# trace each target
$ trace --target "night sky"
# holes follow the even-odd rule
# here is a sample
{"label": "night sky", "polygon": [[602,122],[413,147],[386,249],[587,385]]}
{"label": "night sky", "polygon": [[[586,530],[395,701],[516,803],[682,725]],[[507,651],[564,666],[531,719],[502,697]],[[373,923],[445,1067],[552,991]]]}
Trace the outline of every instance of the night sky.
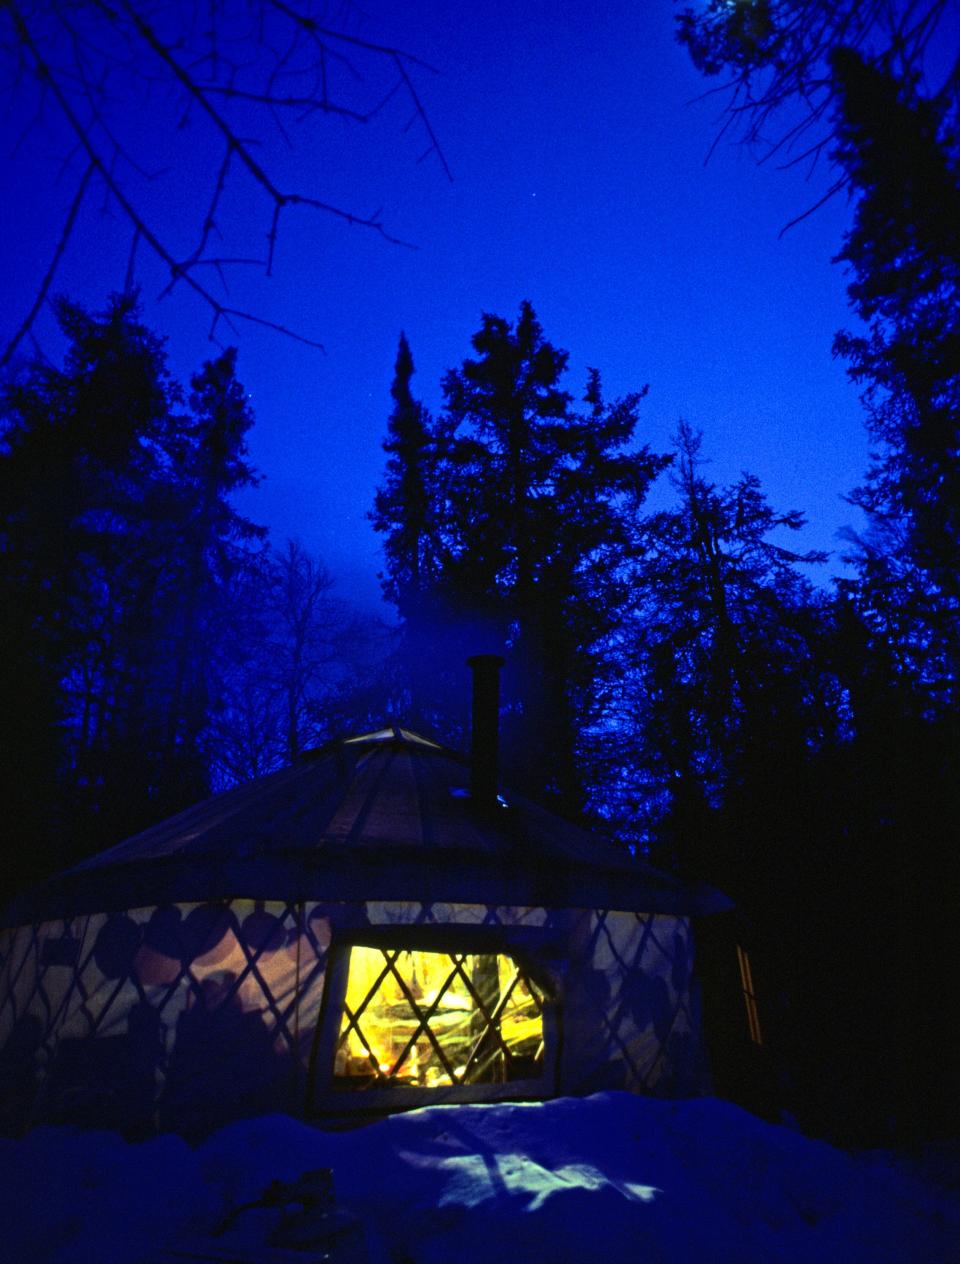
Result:
{"label": "night sky", "polygon": [[[405,329],[418,369],[413,385],[429,407],[439,408],[441,374],[466,356],[483,311],[515,318],[521,299],[530,298],[551,341],[571,352],[568,389],[580,396],[588,364],[600,368],[609,397],[649,384],[640,439],[663,451],[681,416],[704,431],[710,478],[729,481],[745,468],[757,474],[775,507],[803,509],[810,524],[793,544],[833,551],[817,582],[840,571],[838,529],[859,519],[843,498],[863,476],[868,453],[859,400],[830,351],[834,330],[849,324],[842,270],[831,262],[850,212],[839,197],[781,237],[783,226],[817,200],[827,185],[828,171],[778,170],[725,141],[705,166],[722,99],[694,100],[709,87],[674,40],[671,3],[472,3],[432,0],[401,6],[376,2],[348,19],[357,35],[403,48],[438,68],[413,77],[454,179],[448,180],[423,131],[398,96],[366,127],[326,118],[291,128],[292,150],[277,132],[265,133],[257,155],[278,174],[278,182],[368,215],[378,211],[389,230],[417,246],[411,250],[312,210],[291,209],[282,221],[273,279],[234,273],[231,300],[324,343],[324,354],[252,325],[222,339],[240,346],[239,371],[257,413],[249,449],[264,482],[241,502],[246,513],[269,526],[277,542],[294,535],[326,559],[346,596],[377,602],[378,540],[365,518],[383,468],[382,442],[398,334]],[[21,93],[4,115],[2,226],[7,300],[0,313],[4,340],[22,320],[53,251],[75,179],[61,173],[63,132],[51,106],[15,151],[29,103]],[[160,174],[149,182],[129,177],[140,203],[181,244],[192,240],[215,174],[217,155],[199,118],[171,130],[171,113],[160,99],[152,109],[130,109],[126,133]],[[131,233],[98,190],[85,205],[54,289],[95,307],[123,284]],[[148,324],[167,337],[173,373],[183,379],[215,350],[208,341],[209,311],[183,289],[158,303],[163,273],[141,246],[137,270]],[[261,252],[271,209],[247,181],[232,180],[222,218],[226,254]],[[46,353],[60,351],[48,315],[36,327]],[[367,79],[344,90],[376,94],[376,76]]]}

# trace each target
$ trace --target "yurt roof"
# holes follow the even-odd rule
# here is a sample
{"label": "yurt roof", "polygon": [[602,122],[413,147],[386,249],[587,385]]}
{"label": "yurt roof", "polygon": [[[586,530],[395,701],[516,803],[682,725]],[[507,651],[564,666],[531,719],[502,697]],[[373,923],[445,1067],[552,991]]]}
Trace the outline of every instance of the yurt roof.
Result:
{"label": "yurt roof", "polygon": [[455,753],[407,729],[394,726],[333,742],[298,759],[292,766],[214,796],[64,872],[15,901],[6,920],[14,924],[84,913],[171,903],[235,898],[338,901],[387,900],[616,909],[689,915],[719,911],[729,906],[724,896],[706,887],[690,888],[634,859],[604,837],[580,828],[523,799],[509,795],[489,811],[478,812],[470,796],[470,764]]}

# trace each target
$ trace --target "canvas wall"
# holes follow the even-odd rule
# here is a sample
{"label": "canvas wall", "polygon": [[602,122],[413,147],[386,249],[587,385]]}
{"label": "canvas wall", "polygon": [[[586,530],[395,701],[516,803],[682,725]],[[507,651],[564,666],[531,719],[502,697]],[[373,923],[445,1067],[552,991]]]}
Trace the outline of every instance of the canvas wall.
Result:
{"label": "canvas wall", "polygon": [[0,1125],[8,1134],[42,1121],[117,1128],[134,1137],[166,1129],[197,1136],[234,1118],[274,1109],[300,1114],[306,1100],[310,1054],[320,1013],[328,948],[340,929],[368,926],[468,925],[480,928],[540,927],[553,946],[547,956],[562,1023],[558,1091],[586,1092],[607,1086],[670,1094],[695,1093],[702,1085],[690,926],[684,918],[591,910],[555,910],[460,904],[286,902],[237,900],[215,904],[181,904],[75,917],[7,931],[0,936]]}

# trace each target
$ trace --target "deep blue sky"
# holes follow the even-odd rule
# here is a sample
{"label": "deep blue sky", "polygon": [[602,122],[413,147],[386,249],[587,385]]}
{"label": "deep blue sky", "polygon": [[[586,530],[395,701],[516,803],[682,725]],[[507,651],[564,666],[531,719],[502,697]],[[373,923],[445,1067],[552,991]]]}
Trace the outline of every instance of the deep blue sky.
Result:
{"label": "deep blue sky", "polygon": [[[293,151],[275,133],[257,152],[284,184],[368,214],[379,209],[388,228],[418,246],[412,251],[309,210],[291,211],[282,224],[274,277],[268,282],[237,277],[236,302],[324,341],[326,355],[249,326],[241,329],[239,371],[257,414],[249,448],[265,481],[243,504],[278,539],[293,534],[326,558],[346,594],[377,600],[378,541],[364,518],[383,467],[382,441],[398,334],[405,329],[418,367],[415,384],[428,406],[439,407],[441,373],[464,358],[484,310],[514,318],[522,298],[530,298],[551,341],[571,351],[569,389],[580,394],[588,364],[600,368],[609,396],[650,384],[640,438],[664,450],[681,415],[704,431],[710,476],[721,481],[755,471],[775,506],[802,508],[810,523],[796,543],[835,552],[819,578],[839,570],[837,530],[858,520],[843,498],[865,471],[867,447],[859,401],[829,349],[834,330],[848,323],[842,270],[831,263],[849,214],[841,197],[780,238],[782,226],[820,196],[827,174],[758,168],[750,154],[724,143],[704,166],[721,105],[716,98],[693,102],[707,87],[674,40],[670,0],[588,2],[425,0],[404,7],[375,1],[355,29],[369,39],[399,45],[438,67],[438,76],[419,71],[415,81],[454,177],[451,184],[433,156],[417,163],[426,141],[399,100],[363,129],[328,120],[293,133]],[[0,316],[4,337],[20,320],[51,255],[71,185],[68,177],[53,185],[61,152],[51,109],[17,153],[10,155],[21,120],[14,111],[5,119],[3,231],[7,297]],[[170,163],[174,172],[136,188],[143,205],[176,235],[195,222],[216,165],[198,120],[171,140],[161,103],[125,121],[158,170]],[[130,231],[97,194],[82,213],[57,288],[95,307],[123,281]],[[182,379],[210,353],[208,312],[185,292],[156,302],[164,278],[142,248],[139,269],[148,324],[167,336],[172,368]],[[269,225],[269,208],[239,179],[229,187],[233,251],[258,250]],[[37,328],[46,349],[57,352],[48,321]]]}

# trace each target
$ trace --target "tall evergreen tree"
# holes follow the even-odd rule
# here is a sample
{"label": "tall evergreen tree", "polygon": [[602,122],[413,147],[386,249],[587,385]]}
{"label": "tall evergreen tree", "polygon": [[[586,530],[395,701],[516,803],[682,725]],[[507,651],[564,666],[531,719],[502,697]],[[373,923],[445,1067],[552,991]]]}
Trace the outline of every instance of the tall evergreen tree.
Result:
{"label": "tall evergreen tree", "polygon": [[164,605],[172,676],[166,714],[162,800],[168,800],[171,811],[200,796],[209,788],[205,742],[211,707],[216,703],[217,663],[222,642],[231,635],[227,620],[237,616],[229,604],[230,580],[243,561],[245,551],[267,533],[239,514],[229,500],[233,493],[258,481],[247,460],[246,435],[255,420],[243,388],[236,376],[236,351],[231,347],[192,376],[187,414],[180,419],[170,517],[176,522],[179,541]]}
{"label": "tall evergreen tree", "polygon": [[[472,341],[476,355],[444,376],[444,416],[427,427],[404,393],[409,361],[400,357],[389,451],[397,461],[376,504],[382,530],[394,524],[389,540],[390,583],[419,574],[418,600],[430,626],[430,669],[437,671],[437,645],[462,675],[462,657],[497,640],[507,649],[505,751],[514,782],[576,813],[585,803],[584,761],[590,757],[587,730],[599,706],[604,641],[616,620],[620,597],[616,582],[636,509],[664,461],[633,442],[642,392],[608,406],[603,400],[598,373],[591,373],[584,414],[576,413],[563,383],[568,355],[548,342],[529,302],[523,304],[516,324],[488,314]],[[413,541],[429,540],[429,570],[415,560]],[[399,420],[405,417],[414,440],[401,453]],[[409,488],[424,489],[421,498],[403,494]],[[387,587],[399,608],[401,593]]]}
{"label": "tall evergreen tree", "polygon": [[666,860],[710,877],[726,888],[737,888],[738,878],[715,846],[704,853],[705,821],[761,759],[774,768],[789,747],[794,758],[823,720],[815,705],[817,602],[796,566],[825,560],[819,551],[795,552],[776,541],[775,534],[801,529],[804,519],[798,511],[779,512],[769,505],[756,477],[745,473],[729,487],[716,487],[701,474],[701,436],[682,422],[676,439],[677,455],[673,482],[679,497],[676,506],[652,514],[644,526],[644,552],[634,569],[636,603],[625,655],[630,667],[618,721],[632,760],[633,782],[646,786],[645,840],[666,848]]}
{"label": "tall evergreen tree", "polygon": [[852,551],[859,573],[839,584],[837,653],[848,692],[851,740],[840,756],[850,772],[848,798],[839,798],[837,816],[843,824],[842,866],[835,887],[849,896],[866,886],[874,916],[858,918],[858,950],[846,954],[860,970],[853,1009],[863,1031],[879,1034],[871,1017],[877,1003],[887,1007],[895,1052],[885,1070],[874,1068],[867,1080],[875,1114],[883,1107],[901,1136],[928,1135],[956,1123],[955,1094],[942,1069],[951,1056],[943,1033],[957,1022],[946,962],[956,959],[960,946],[953,911],[960,885],[955,839],[960,807],[956,770],[960,756],[960,338],[960,145],[955,114],[850,51],[838,50],[831,60],[837,103],[837,158],[859,200],[840,257],[851,268],[850,305],[868,326],[867,334],[840,333],[835,344],[861,389],[874,450],[866,481],[851,497],[867,514],[868,529]]}
{"label": "tall evergreen tree", "polygon": [[[412,394],[413,358],[405,335],[401,333],[391,389],[393,405],[383,446],[388,458],[382,486],[376,491],[371,518],[375,529],[384,535],[385,570],[381,577],[385,597],[394,605],[400,621],[386,673],[397,710],[411,723],[449,739],[455,735],[445,701],[454,691],[453,680],[461,675],[463,667],[449,643],[439,577],[443,568],[442,543],[438,524],[446,501],[442,487],[447,446],[444,429]],[[428,644],[432,647],[429,656],[423,650]]]}
{"label": "tall evergreen tree", "polygon": [[945,707],[955,706],[960,664],[960,176],[956,145],[941,109],[852,53],[840,49],[832,60],[839,102],[837,155],[859,195],[852,227],[845,236],[841,259],[850,265],[852,279],[848,291],[853,308],[869,326],[868,335],[839,334],[834,346],[848,360],[850,376],[862,387],[869,431],[876,446],[866,481],[851,497],[868,514],[869,535],[857,544],[860,598],[874,610],[873,622],[896,639],[915,682]]}
{"label": "tall evergreen tree", "polygon": [[[194,379],[189,412],[167,369],[162,342],[143,326],[135,296],[116,296],[101,316],[62,301],[57,312],[69,345],[62,369],[40,362],[4,392],[0,585],[3,591],[5,749],[20,755],[13,793],[33,842],[20,880],[135,830],[203,793],[206,781],[202,734],[209,711],[217,589],[230,566],[229,550],[258,533],[229,506],[229,493],[252,477],[243,456],[243,435],[252,419],[235,379],[231,352],[209,365]],[[29,701],[32,709],[26,731],[14,719]]]}
{"label": "tall evergreen tree", "polygon": [[[571,733],[560,731],[557,703],[567,689],[566,666],[556,660],[562,617],[557,607],[562,598],[548,564],[556,555],[555,479],[563,459],[562,437],[572,397],[560,386],[569,356],[547,342],[530,304],[523,303],[515,327],[499,316],[486,315],[472,341],[477,357],[448,372],[444,380],[445,414],[454,433],[452,492],[445,521],[450,556],[444,578],[458,615],[495,629],[510,647],[505,685],[510,705],[504,724],[504,751],[515,782],[540,794],[551,790],[546,751],[552,751],[553,767],[572,764]],[[568,800],[576,791],[568,784],[560,793]]]}
{"label": "tall evergreen tree", "polygon": [[388,456],[383,486],[376,493],[371,517],[376,529],[385,534],[384,549],[387,565],[384,590],[403,618],[410,617],[437,572],[431,544],[431,525],[435,508],[431,497],[435,458],[435,443],[431,419],[421,403],[414,399],[411,388],[414,364],[406,335],[400,335],[391,395],[394,402],[383,447]]}
{"label": "tall evergreen tree", "polygon": [[[167,541],[157,540],[155,510],[166,498],[164,469],[177,393],[168,375],[161,343],[140,324],[133,298],[116,298],[101,318],[63,301],[57,313],[69,345],[63,370],[41,362],[5,391],[3,402],[4,452],[1,466],[5,652],[4,747],[27,756],[15,802],[27,796],[45,810],[23,813],[34,829],[32,853],[39,867],[69,858],[60,851],[83,835],[83,821],[103,802],[104,767],[99,753],[112,747],[120,764],[144,763],[149,742],[131,742],[127,720],[141,729],[151,723],[152,707],[146,695],[142,630],[151,606],[158,553]],[[42,711],[29,722],[46,753],[35,763],[22,745],[15,718],[24,710],[17,700],[25,686],[26,695],[43,698]],[[59,829],[66,809],[78,817],[69,832]],[[146,775],[141,766],[128,786],[142,784]],[[71,787],[66,801],[57,787]]]}
{"label": "tall evergreen tree", "polygon": [[[793,993],[797,1055],[793,1062],[813,1126],[840,1125],[848,1139],[930,1136],[957,1127],[949,1032],[958,1023],[948,966],[960,952],[955,909],[960,882],[957,859],[960,635],[960,150],[957,67],[939,57],[951,7],[935,0],[917,5],[864,6],[795,0],[740,6],[713,0],[703,9],[682,14],[679,35],[703,73],[732,72],[731,119],[757,140],[785,102],[810,110],[806,121],[791,119],[778,144],[803,136],[809,152],[832,145],[832,158],[856,203],[840,257],[850,271],[849,298],[867,332],[841,332],[834,343],[862,392],[873,449],[866,479],[851,498],[867,514],[867,531],[852,538],[856,575],[840,580],[826,656],[838,685],[836,739],[821,746],[809,787],[806,839],[784,827],[783,869],[787,874],[770,943],[786,939],[782,923],[801,915],[816,932],[796,941]],[[777,986],[791,991],[783,970]]]}

